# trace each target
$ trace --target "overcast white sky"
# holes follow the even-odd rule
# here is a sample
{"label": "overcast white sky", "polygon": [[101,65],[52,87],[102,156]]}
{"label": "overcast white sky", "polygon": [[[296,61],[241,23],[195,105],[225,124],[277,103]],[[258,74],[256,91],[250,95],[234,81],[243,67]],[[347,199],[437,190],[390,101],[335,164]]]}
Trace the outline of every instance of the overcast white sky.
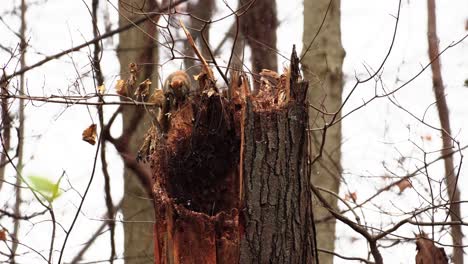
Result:
{"label": "overcast white sky", "polygon": [[[422,124],[384,99],[379,99],[345,119],[343,123],[343,169],[350,191],[357,191],[358,201],[362,201],[380,187],[388,183],[373,177],[387,175],[384,164],[401,175],[414,170],[423,157],[419,147],[431,152],[440,148],[440,136],[438,132]],[[41,175],[57,180],[65,170],[68,179],[76,190],[68,190],[54,205],[60,222],[67,228],[80,198],[76,191],[83,193],[91,171],[95,148],[81,141],[82,130],[98,118],[93,108],[90,115],[84,106],[63,107],[58,105],[29,103],[27,107],[26,164],[24,175]],[[357,1],[343,0],[342,5],[342,39],[346,54],[343,68],[345,75],[345,94],[349,93],[355,74],[362,76],[366,74],[363,64],[376,68],[387,51],[392,35],[398,4],[396,0],[365,0]],[[38,4],[30,7],[27,14],[29,43],[33,47],[28,51],[27,64],[35,62],[50,54],[69,48],[92,38],[92,30],[88,11],[84,3],[91,4],[90,0],[81,1],[39,0]],[[426,1],[403,1],[395,46],[382,74],[382,80],[386,89],[393,89],[413,76],[428,62],[426,34],[427,30]],[[462,146],[468,144],[468,88],[462,85],[468,75],[468,41],[466,40],[442,55],[442,67],[453,133]],[[32,95],[59,94],[72,87],[79,76],[89,70],[88,48],[59,59],[27,73],[28,90]],[[102,176],[98,173],[67,248],[66,259],[72,258],[73,254],[101,222],[101,217],[105,211]],[[439,127],[432,89],[431,74],[427,71],[395,95],[394,99],[418,117],[422,117],[427,109],[425,120],[434,126]],[[465,23],[468,18],[468,1],[464,0],[437,1],[438,30],[441,50],[466,35]],[[293,43],[302,48],[302,1],[298,0],[277,1],[280,24],[278,31],[278,50],[288,58]],[[367,248],[364,240],[340,223],[338,229],[337,252],[349,256],[367,257]],[[35,221],[23,224],[22,237],[25,243],[39,250],[47,250],[50,221]],[[419,205],[420,201],[415,191],[409,190],[400,195],[395,191],[385,193],[380,201],[383,209],[396,213]],[[120,70],[113,48],[118,44],[118,37],[113,37],[113,45],[107,44],[102,63],[107,86],[111,91]],[[410,263],[414,261],[415,247],[412,242],[393,247],[390,251],[382,248],[382,254],[387,263]],[[122,195],[121,162],[112,147],[109,151],[109,162],[113,175],[113,195],[116,203]],[[374,95],[374,82],[359,87],[344,110],[345,114]],[[85,259],[91,260],[107,259],[108,234],[100,237]],[[19,40],[4,25],[0,24],[1,45],[14,47]],[[222,37],[222,32],[231,25],[230,20],[213,25],[212,32],[214,46]],[[468,200],[466,169],[462,168],[459,186],[464,200]],[[389,221],[368,208],[366,222],[377,224],[382,221]],[[115,27],[119,17],[115,9],[101,0],[101,13],[107,7]],[[441,162],[429,169],[432,177],[441,179],[443,171]],[[0,204],[14,202],[14,194],[1,190]],[[13,29],[19,28],[19,20],[5,15],[2,19]],[[21,259],[23,263],[40,263],[35,254],[27,254]],[[27,202],[23,207],[26,213],[37,211],[37,202]],[[0,8],[1,14],[21,1],[5,1]],[[398,234],[410,237],[417,228],[410,226],[401,229]],[[94,91],[92,79],[84,78],[85,91]],[[181,62],[169,63],[164,70],[166,74],[179,66]],[[55,247],[58,251],[62,243],[63,233],[60,229]],[[228,12],[220,0],[217,8],[220,14]],[[0,65],[4,64],[9,56],[0,51]],[[468,206],[462,206],[463,215],[468,216]],[[447,234],[439,239],[443,242],[450,242]],[[398,162],[402,156],[408,157],[402,165]],[[113,108],[106,108],[106,114],[112,113]],[[428,160],[437,157],[436,153],[428,156]],[[285,64],[284,58],[279,57],[279,63]],[[1,224],[8,225],[7,220],[3,218]],[[433,140],[421,140],[428,135]],[[13,183],[13,173],[7,179]],[[118,245],[118,253],[122,253],[122,246]],[[345,263],[341,259],[336,259],[336,263]],[[115,126],[114,131],[118,133],[119,127]]]}

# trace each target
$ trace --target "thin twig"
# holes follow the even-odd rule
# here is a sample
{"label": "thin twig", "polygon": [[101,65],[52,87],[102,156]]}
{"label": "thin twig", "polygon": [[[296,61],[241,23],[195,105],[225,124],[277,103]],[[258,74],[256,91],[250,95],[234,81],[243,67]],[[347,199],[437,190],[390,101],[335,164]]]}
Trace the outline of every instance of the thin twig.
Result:
{"label": "thin twig", "polygon": [[[106,155],[106,143],[104,137],[99,138],[102,142],[100,154],[102,171],[104,179],[105,201],[107,209],[108,218],[111,219],[114,217],[114,209],[110,187],[110,176],[108,170]],[[95,85],[97,87],[104,85],[104,78],[100,62],[102,57],[102,42],[94,42],[94,49],[92,63],[94,71]],[[100,34],[98,26],[98,15],[97,13],[99,4],[99,0],[93,0],[91,13],[92,19],[93,34],[94,38],[98,38]],[[110,241],[111,253],[108,261],[112,264],[116,256],[115,235],[115,223],[112,221],[107,221],[107,225],[109,226],[110,236]],[[101,129],[104,127],[104,113],[103,106],[97,106],[99,121]],[[102,96],[99,97],[99,102],[104,102]],[[100,91],[96,92],[100,95]]]}
{"label": "thin twig", "polygon": [[58,263],[60,264],[62,261],[63,256],[67,242],[79,215],[81,213],[81,209],[84,203],[85,199],[87,195],[94,178],[98,157],[99,152],[101,144],[102,131],[101,129],[101,134],[99,135],[98,144],[95,152],[94,163],[93,161],[92,171],[86,188],[82,198],[79,205],[72,222],[68,230],[67,230],[65,238],[61,248]]}
{"label": "thin twig", "polygon": [[11,213],[5,210],[1,209],[0,210],[0,214],[10,217],[14,219],[29,220],[40,215],[46,214],[47,210],[40,212],[33,213],[29,215],[18,215],[14,213]]}
{"label": "thin twig", "polygon": [[355,260],[369,264],[375,264],[374,262],[367,260],[363,258],[355,257],[350,257],[344,256],[335,252],[324,249],[319,248],[318,251],[321,252],[333,255],[338,257],[342,259],[349,260]]}
{"label": "thin twig", "polygon": [[[134,106],[156,106],[152,103],[138,101],[133,99],[112,94],[100,95],[95,93],[91,94],[82,96],[41,96],[19,95],[0,94],[0,99],[24,99],[25,101],[51,103],[64,104],[68,106],[78,105],[99,106],[123,105]],[[114,98],[116,97],[125,99],[125,101],[108,101],[88,102],[92,99],[107,98],[107,97]]]}
{"label": "thin twig", "polygon": [[[78,263],[82,258],[87,251],[91,246],[95,240],[99,237],[104,229],[108,224],[109,221],[113,221],[115,226],[115,221],[113,220],[114,216],[111,217],[113,218],[102,222],[100,226],[88,240],[84,243],[84,247],[80,249],[80,250],[72,260],[70,263]],[[122,199],[113,209],[114,212],[118,211],[121,208],[123,201]],[[104,218],[108,217],[108,214],[109,210],[108,210],[103,217]]]}

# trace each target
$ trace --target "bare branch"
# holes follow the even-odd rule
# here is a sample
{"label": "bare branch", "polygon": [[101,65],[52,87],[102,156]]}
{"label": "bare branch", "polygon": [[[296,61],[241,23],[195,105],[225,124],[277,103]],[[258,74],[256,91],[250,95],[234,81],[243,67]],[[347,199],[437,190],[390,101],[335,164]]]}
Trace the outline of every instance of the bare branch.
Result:
{"label": "bare branch", "polygon": [[6,81],[14,77],[24,73],[30,70],[38,67],[52,60],[57,59],[72,52],[78,51],[83,48],[100,41],[114,35],[130,29],[137,25],[141,24],[151,18],[159,17],[163,11],[172,8],[188,0],[179,0],[173,2],[169,5],[159,9],[154,13],[150,15],[136,20],[131,23],[116,29],[108,32],[98,37],[79,45],[69,49],[63,51],[53,55],[48,56],[42,60],[37,62],[32,65],[28,66],[17,71],[10,75],[6,76]]}

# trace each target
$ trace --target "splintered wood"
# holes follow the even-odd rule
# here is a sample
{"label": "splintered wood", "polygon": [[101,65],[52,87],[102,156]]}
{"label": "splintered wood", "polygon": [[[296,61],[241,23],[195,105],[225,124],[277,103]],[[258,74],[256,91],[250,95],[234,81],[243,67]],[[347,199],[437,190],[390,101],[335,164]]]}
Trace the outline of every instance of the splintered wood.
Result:
{"label": "splintered wood", "polygon": [[258,110],[263,109],[280,108],[285,106],[289,102],[290,98],[290,93],[289,89],[290,83],[290,69],[285,67],[281,75],[271,70],[263,69],[260,73],[260,87],[258,93],[254,95],[252,100],[254,105]]}

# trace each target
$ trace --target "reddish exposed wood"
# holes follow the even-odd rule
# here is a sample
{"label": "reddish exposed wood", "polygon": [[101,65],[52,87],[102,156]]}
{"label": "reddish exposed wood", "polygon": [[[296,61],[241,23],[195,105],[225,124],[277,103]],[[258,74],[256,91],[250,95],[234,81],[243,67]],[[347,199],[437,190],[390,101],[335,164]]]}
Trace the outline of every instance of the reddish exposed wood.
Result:
{"label": "reddish exposed wood", "polygon": [[238,217],[239,199],[238,167],[239,159],[239,134],[236,130],[233,105],[224,98],[218,95],[209,96],[205,94],[185,104],[171,118],[170,128],[166,140],[162,140],[153,158],[153,164],[155,184],[153,190],[156,210],[155,237],[156,241],[155,263],[236,263],[238,257],[239,233]]}

